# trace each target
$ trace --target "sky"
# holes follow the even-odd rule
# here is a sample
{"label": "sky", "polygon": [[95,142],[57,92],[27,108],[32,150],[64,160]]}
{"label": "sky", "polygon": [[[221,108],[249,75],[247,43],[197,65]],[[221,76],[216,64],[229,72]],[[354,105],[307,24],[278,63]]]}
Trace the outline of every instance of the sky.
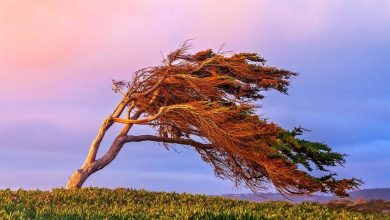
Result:
{"label": "sky", "polygon": [[[109,114],[121,97],[111,91],[111,79],[130,79],[134,71],[143,67],[157,65],[161,62],[163,56],[179,46],[184,40],[194,38],[193,51],[211,48],[217,50],[223,43],[225,51],[258,53],[268,60],[268,65],[276,66],[300,73],[292,82],[288,96],[272,92],[267,93],[262,105],[261,114],[270,120],[280,124],[287,130],[300,125],[312,131],[304,136],[310,140],[324,142],[332,146],[335,151],[348,154],[346,166],[334,168],[342,178],[359,177],[366,183],[361,188],[390,187],[390,0],[350,0],[329,1],[321,0],[293,0],[289,1],[273,0],[244,0],[240,1],[212,0],[115,1],[91,0],[80,1],[50,0],[0,0],[0,188],[50,189],[64,186],[70,174],[82,164],[91,142],[105,116]],[[236,189],[232,183],[214,176],[212,168],[201,160],[197,153],[179,146],[173,151],[167,151],[161,146],[151,143],[127,144],[115,160],[103,170],[92,175],[86,182],[85,186],[114,187],[128,187],[140,189],[210,194],[249,192],[243,188]],[[116,128],[103,143],[99,155],[105,152]]]}

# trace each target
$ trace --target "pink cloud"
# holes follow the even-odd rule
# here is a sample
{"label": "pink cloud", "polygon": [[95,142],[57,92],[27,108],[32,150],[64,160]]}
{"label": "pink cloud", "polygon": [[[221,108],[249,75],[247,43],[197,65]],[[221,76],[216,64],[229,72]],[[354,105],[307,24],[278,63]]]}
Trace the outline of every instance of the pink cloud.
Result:
{"label": "pink cloud", "polygon": [[[259,44],[263,48],[280,49],[273,37],[293,43],[320,38],[341,27],[337,14],[346,13],[345,19],[352,19],[348,14],[349,10],[377,13],[381,23],[390,20],[390,16],[385,13],[390,8],[390,4],[376,2],[374,7],[367,7],[368,2],[360,4],[355,8],[350,8],[348,3],[330,3],[326,1],[318,1],[300,2],[296,4],[285,4],[281,1],[187,1],[183,2],[167,1],[162,4],[155,1],[131,1],[121,0],[114,3],[105,1],[33,1],[5,0],[0,2],[0,100],[4,106],[15,106],[16,102],[21,109],[28,107],[33,111],[29,115],[46,120],[55,120],[52,110],[43,110],[50,106],[63,102],[80,104],[80,97],[85,100],[95,100],[97,95],[106,99],[112,99],[110,92],[110,79],[128,79],[133,71],[145,66],[158,64],[161,59],[160,51],[166,54],[185,39],[197,37],[195,44],[196,50],[211,47],[217,49],[223,42],[227,43],[226,49],[245,50],[253,50],[253,45]],[[3,116],[5,111],[14,116],[22,114],[16,109],[7,110],[3,106]],[[275,42],[275,45],[263,42]],[[374,22],[369,20],[363,22]]]}

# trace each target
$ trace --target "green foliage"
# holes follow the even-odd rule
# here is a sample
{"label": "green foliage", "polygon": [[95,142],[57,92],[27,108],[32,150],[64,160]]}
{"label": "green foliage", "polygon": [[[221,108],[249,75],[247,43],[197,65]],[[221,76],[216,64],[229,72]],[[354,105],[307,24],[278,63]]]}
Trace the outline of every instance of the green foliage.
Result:
{"label": "green foliage", "polygon": [[309,131],[298,126],[291,131],[287,131],[280,136],[278,142],[274,147],[283,154],[292,162],[296,164],[300,164],[304,166],[307,170],[312,171],[313,169],[309,162],[313,162],[317,170],[324,171],[328,171],[325,166],[334,166],[341,165],[345,163],[345,154],[341,154],[336,152],[332,152],[332,150],[330,147],[323,143],[307,141],[302,139],[297,138],[297,136],[302,135],[304,131]]}
{"label": "green foliage", "polygon": [[372,214],[366,214],[331,208],[311,203],[304,203],[297,205],[285,202],[272,202],[258,203],[208,196],[184,194],[157,192],[149,192],[144,190],[120,189],[115,190],[92,188],[85,188],[78,190],[72,190],[56,189],[51,192],[45,191],[32,191],[20,190],[16,191],[6,190],[0,190],[0,219],[390,219],[390,215]]}

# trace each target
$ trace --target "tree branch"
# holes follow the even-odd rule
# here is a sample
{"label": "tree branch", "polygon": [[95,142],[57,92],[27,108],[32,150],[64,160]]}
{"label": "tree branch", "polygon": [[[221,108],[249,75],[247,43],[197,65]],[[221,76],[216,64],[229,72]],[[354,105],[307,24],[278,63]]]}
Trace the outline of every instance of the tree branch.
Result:
{"label": "tree branch", "polygon": [[[131,112],[135,107],[135,103],[134,100],[129,108],[127,116],[128,121],[129,120],[136,120],[142,115],[144,111],[143,110],[139,110],[139,111],[135,113],[133,117],[131,117]],[[135,123],[127,123],[122,130],[121,129],[120,135],[127,135],[130,129]],[[148,101],[149,105],[153,104],[153,103],[157,98],[160,92],[160,90],[158,89],[155,91],[154,91],[153,95],[149,102]]]}
{"label": "tree branch", "polygon": [[112,120],[115,122],[126,124],[141,124],[150,122],[156,119],[162,115],[170,111],[177,109],[190,109],[194,108],[193,106],[189,105],[181,104],[177,104],[179,105],[175,105],[160,107],[158,112],[154,115],[150,116],[149,117],[136,120],[134,119],[127,119],[115,117],[112,117]]}
{"label": "tree branch", "polygon": [[169,143],[187,145],[192,146],[197,149],[201,149],[204,150],[209,149],[213,149],[213,144],[207,144],[198,142],[191,139],[171,138],[160,137],[151,135],[144,135],[136,136],[128,135],[126,136],[118,136],[113,143],[108,151],[104,156],[90,164],[87,168],[89,173],[92,173],[103,168],[108,165],[111,161],[115,159],[117,155],[125,143],[132,142],[152,141],[157,142]]}
{"label": "tree branch", "polygon": [[210,144],[207,144],[195,141],[191,139],[173,138],[169,138],[156,136],[150,135],[141,135],[137,136],[129,135],[128,136],[124,136],[121,141],[125,142],[123,143],[134,142],[151,141],[158,142],[169,143],[187,145],[192,146],[196,148],[207,149],[212,149],[214,145]]}
{"label": "tree branch", "polygon": [[132,101],[134,101],[142,97],[144,97],[156,91],[167,77],[168,76],[164,76],[160,79],[159,79],[157,83],[156,83],[150,88],[144,92],[142,93],[135,94],[135,96],[130,97],[130,93],[126,94],[129,96],[129,100]]}
{"label": "tree branch", "polygon": [[100,144],[104,137],[107,130],[112,126],[114,122],[112,120],[113,117],[118,117],[120,116],[127,105],[128,104],[128,100],[124,99],[122,99],[120,103],[116,106],[115,110],[105,119],[100,127],[97,135],[93,141],[91,145],[88,153],[84,163],[82,167],[87,167],[90,163],[94,162],[96,158],[97,152],[100,146]]}

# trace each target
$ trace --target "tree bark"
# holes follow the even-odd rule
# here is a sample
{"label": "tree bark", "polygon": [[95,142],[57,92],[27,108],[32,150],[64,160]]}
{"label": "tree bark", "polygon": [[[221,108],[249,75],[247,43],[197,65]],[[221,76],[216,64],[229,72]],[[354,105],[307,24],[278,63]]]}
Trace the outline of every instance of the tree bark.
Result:
{"label": "tree bark", "polygon": [[92,173],[91,173],[86,170],[82,169],[78,169],[72,174],[68,181],[66,185],[66,189],[77,189],[81,187],[86,180]]}

